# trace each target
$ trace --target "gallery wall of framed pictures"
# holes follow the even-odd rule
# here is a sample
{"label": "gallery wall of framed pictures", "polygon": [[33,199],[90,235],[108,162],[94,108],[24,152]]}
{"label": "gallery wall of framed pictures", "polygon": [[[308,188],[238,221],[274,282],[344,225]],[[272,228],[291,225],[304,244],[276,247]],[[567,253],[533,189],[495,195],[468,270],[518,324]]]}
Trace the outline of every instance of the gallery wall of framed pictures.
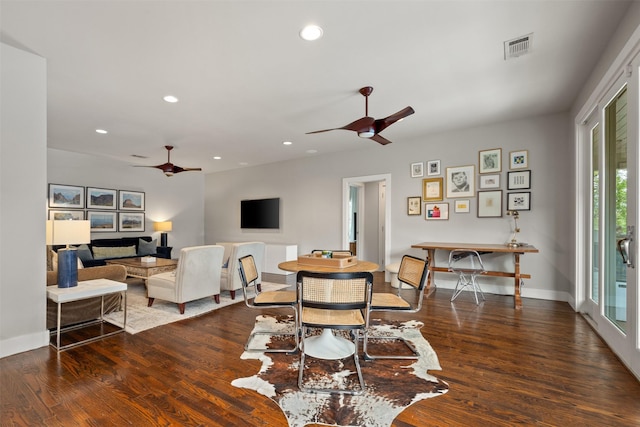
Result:
{"label": "gallery wall of framed pictures", "polygon": [[429,160],[425,162],[414,162],[410,164],[410,177],[415,178],[422,178],[421,196],[408,196],[408,215],[423,216],[427,220],[441,220],[449,218],[449,203],[445,199],[453,199],[453,212],[457,214],[471,213],[470,202],[475,199],[478,218],[502,217],[505,211],[518,211],[531,210],[532,178],[528,150],[522,149],[509,152],[506,160],[506,179],[502,178],[503,166],[503,157],[502,148],[490,148],[478,152],[478,164],[443,166],[444,178],[441,174],[441,160]]}
{"label": "gallery wall of framed pictures", "polygon": [[48,203],[49,211],[48,215],[50,220],[90,220],[91,232],[138,232],[145,231],[145,193],[137,191],[55,184],[50,183],[48,187]]}

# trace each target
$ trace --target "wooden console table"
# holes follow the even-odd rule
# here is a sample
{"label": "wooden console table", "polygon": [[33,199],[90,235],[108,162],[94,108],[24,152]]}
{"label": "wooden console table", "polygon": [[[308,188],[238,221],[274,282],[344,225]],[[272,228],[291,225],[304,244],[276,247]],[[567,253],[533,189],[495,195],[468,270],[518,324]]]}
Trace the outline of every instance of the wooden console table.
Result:
{"label": "wooden console table", "polygon": [[[439,267],[435,265],[435,254],[436,250],[440,250],[451,251],[457,249],[475,250],[481,253],[502,253],[513,254],[514,272],[496,271],[486,271],[484,275],[499,277],[510,277],[514,278],[514,309],[522,309],[521,292],[522,279],[531,279],[531,274],[520,273],[520,255],[527,253],[539,253],[538,249],[531,245],[527,245],[515,247],[510,247],[504,244],[458,243],[423,242],[410,246],[413,248],[423,249],[428,251],[427,263],[430,272],[449,272],[448,267]],[[432,274],[430,274],[427,281],[427,294],[429,291],[432,279]]]}

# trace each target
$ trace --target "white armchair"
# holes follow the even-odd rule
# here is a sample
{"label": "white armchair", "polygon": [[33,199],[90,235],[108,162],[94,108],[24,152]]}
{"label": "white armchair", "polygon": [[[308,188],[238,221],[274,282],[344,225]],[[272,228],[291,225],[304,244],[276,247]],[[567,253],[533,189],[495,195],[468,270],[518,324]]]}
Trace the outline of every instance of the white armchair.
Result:
{"label": "white armchair", "polygon": [[235,299],[236,290],[242,290],[242,281],[239,272],[239,259],[247,255],[252,255],[258,272],[258,277],[260,281],[264,262],[265,246],[265,242],[218,242],[216,244],[224,247],[223,265],[220,280],[220,287],[221,291],[230,291],[231,298]]}
{"label": "white armchair", "polygon": [[210,245],[185,248],[181,250],[176,271],[157,274],[149,277],[147,284],[148,306],[151,307],[155,298],[177,303],[181,314],[184,314],[186,302],[192,301],[210,296],[214,296],[215,302],[220,303],[220,286],[221,268],[224,251],[223,246]]}

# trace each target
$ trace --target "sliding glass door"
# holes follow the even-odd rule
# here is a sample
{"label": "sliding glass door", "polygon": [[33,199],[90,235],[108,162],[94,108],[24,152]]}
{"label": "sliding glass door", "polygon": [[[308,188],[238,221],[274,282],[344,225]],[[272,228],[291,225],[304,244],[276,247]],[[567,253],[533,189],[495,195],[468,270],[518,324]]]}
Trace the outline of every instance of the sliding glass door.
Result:
{"label": "sliding glass door", "polygon": [[638,310],[640,303],[637,288],[638,277],[636,248],[637,244],[638,192],[638,101],[638,62],[613,85],[583,126],[583,140],[589,144],[589,171],[584,171],[589,183],[588,209],[584,209],[588,231],[586,238],[589,242],[587,254],[589,273],[582,276],[587,279],[584,288],[585,299],[581,309],[590,319],[597,331],[623,361],[640,377],[639,322]]}

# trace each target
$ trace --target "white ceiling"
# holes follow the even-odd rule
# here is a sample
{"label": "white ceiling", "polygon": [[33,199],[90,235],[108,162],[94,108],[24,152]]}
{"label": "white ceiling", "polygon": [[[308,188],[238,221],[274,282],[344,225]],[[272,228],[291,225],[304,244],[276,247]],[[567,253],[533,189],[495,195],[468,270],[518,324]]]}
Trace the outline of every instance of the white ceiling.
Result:
{"label": "white ceiling", "polygon": [[[109,157],[133,164],[152,165],[166,162],[165,145],[175,145],[171,161],[183,167],[202,167],[206,173],[358,148],[384,151],[385,147],[344,130],[308,135],[310,131],[343,126],[364,116],[364,99],[357,90],[370,84],[375,89],[369,100],[369,115],[381,119],[409,105],[417,112],[380,133],[396,145],[423,140],[428,133],[568,110],[631,2],[611,0],[587,1],[399,1],[267,1],[113,1],[1,0],[0,23],[2,41],[48,59],[48,147]],[[503,42],[533,32],[533,52],[516,59],[504,61]],[[323,26],[325,36],[315,42],[303,41],[297,33],[308,22]],[[181,101],[172,105],[161,100],[166,93],[176,95]],[[106,136],[94,133],[97,127],[110,131]]]}

